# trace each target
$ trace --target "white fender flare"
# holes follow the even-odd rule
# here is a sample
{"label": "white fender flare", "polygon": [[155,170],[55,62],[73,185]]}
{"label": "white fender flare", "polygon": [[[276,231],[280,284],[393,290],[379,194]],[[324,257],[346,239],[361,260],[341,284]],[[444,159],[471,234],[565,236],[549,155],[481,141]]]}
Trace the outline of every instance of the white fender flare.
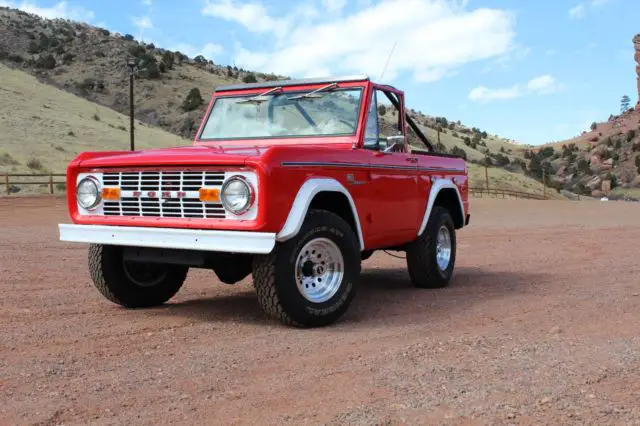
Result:
{"label": "white fender flare", "polygon": [[353,198],[349,192],[341,183],[334,179],[328,178],[313,178],[306,181],[300,188],[293,203],[285,224],[276,236],[276,241],[280,242],[285,241],[295,236],[299,231],[306,216],[309,206],[315,195],[321,192],[338,192],[344,194],[348,200],[351,208],[357,230],[357,234],[360,245],[360,249],[364,250],[364,244],[362,232],[358,214]]}
{"label": "white fender flare", "polygon": [[426,210],[421,225],[418,232],[418,236],[422,235],[425,229],[434,205],[436,199],[440,191],[444,189],[451,189],[455,190],[459,203],[461,219],[464,227],[464,206],[458,187],[449,179],[440,178],[436,180],[433,184],[430,191]]}

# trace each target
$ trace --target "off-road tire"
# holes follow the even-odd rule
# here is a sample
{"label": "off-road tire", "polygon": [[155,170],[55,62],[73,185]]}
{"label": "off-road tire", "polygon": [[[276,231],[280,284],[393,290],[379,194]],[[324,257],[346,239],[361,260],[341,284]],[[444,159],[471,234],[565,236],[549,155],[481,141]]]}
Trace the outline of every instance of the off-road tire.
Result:
{"label": "off-road tire", "polygon": [[129,308],[143,308],[161,305],[173,297],[179,290],[185,281],[189,268],[181,265],[159,265],[159,267],[166,268],[166,274],[157,284],[147,287],[139,286],[126,275],[123,259],[123,247],[94,244],[90,244],[88,256],[90,275],[94,285],[105,298],[116,304]]}
{"label": "off-road tire", "polygon": [[[271,317],[287,325],[304,328],[325,326],[334,323],[346,312],[354,297],[361,270],[359,242],[354,232],[347,222],[334,213],[323,210],[310,210],[298,234],[289,240],[278,243],[272,252],[266,255],[255,255],[253,265],[253,281],[261,308]],[[328,238],[338,246],[344,261],[344,275],[337,291],[329,300],[319,303],[311,302],[304,297],[298,288],[295,277],[296,261],[304,245],[311,240],[320,237]]]}
{"label": "off-road tire", "polygon": [[[454,221],[449,211],[443,207],[435,205],[432,210],[431,214],[425,229],[421,236],[409,245],[406,251],[406,259],[409,275],[414,286],[421,288],[441,288],[447,286],[450,282],[455,267],[456,247],[456,238]],[[443,271],[438,267],[436,250],[438,233],[442,225],[446,226],[449,231],[451,242],[451,257],[447,268]]]}

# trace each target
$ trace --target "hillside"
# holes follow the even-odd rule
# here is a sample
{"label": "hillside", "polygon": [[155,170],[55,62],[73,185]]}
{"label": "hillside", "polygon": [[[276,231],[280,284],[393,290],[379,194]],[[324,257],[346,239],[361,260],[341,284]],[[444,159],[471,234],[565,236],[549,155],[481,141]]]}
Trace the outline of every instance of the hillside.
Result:
{"label": "hillside", "polygon": [[544,145],[536,149],[526,152],[528,167],[533,175],[540,178],[544,169],[550,186],[597,197],[608,195],[615,198],[626,197],[640,200],[640,112],[632,108],[620,115],[612,116],[605,122],[593,123],[590,131],[568,140]]}
{"label": "hillside", "polygon": [[[136,119],[149,127],[138,128],[139,147],[153,140],[153,147],[187,142],[192,137],[205,110],[209,95],[215,86],[246,81],[283,79],[287,77],[263,74],[216,64],[202,57],[190,58],[179,52],[173,52],[138,42],[128,35],[117,34],[85,24],[64,20],[48,20],[13,9],[0,8],[0,62],[16,71],[10,72],[3,67],[2,89],[13,93],[11,100],[3,105],[1,126],[13,129],[0,135],[0,155],[4,155],[0,171],[23,171],[32,157],[39,160],[43,170],[61,171],[74,153],[88,149],[119,149],[128,145],[127,120],[122,114],[128,115],[128,70],[124,61],[133,55],[137,61],[135,91]],[[542,191],[541,184],[522,174],[525,169],[520,146],[507,140],[441,117],[432,117],[411,109],[410,114],[435,145],[440,131],[438,150],[463,156],[472,164],[491,163],[490,184],[494,187]],[[484,168],[476,174],[478,186],[484,183]],[[99,122],[93,118],[95,112],[100,118]],[[56,139],[51,139],[51,132],[56,132]],[[498,167],[519,175],[513,176]],[[29,74],[28,78],[16,70]]]}
{"label": "hillside", "polygon": [[[33,77],[23,72],[0,65],[0,164],[0,173],[64,173],[67,164],[74,156],[83,151],[129,149],[128,117],[109,108],[91,103],[84,99],[39,82]],[[137,123],[136,132],[136,147],[144,148],[189,145],[191,141],[141,123]],[[34,187],[25,187],[20,189],[29,193]]]}

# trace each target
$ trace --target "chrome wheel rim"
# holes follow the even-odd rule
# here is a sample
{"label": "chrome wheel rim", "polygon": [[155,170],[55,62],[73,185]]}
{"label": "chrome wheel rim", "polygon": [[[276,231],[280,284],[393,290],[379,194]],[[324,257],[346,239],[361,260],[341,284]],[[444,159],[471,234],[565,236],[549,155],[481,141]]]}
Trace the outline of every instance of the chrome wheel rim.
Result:
{"label": "chrome wheel rim", "polygon": [[341,252],[338,246],[332,240],[325,238],[317,238],[310,241],[302,248],[298,254],[295,267],[295,276],[298,289],[302,296],[309,301],[316,303],[320,303],[325,302],[336,294],[341,285],[344,274],[344,260]]}
{"label": "chrome wheel rim", "polygon": [[451,237],[449,230],[446,226],[441,226],[438,232],[437,238],[436,249],[436,257],[438,266],[441,271],[445,271],[449,265],[451,257],[452,248]]}
{"label": "chrome wheel rim", "polygon": [[123,266],[124,272],[128,279],[136,285],[140,287],[152,287],[161,283],[167,275],[167,268],[161,265],[143,262],[128,262],[124,261]]}

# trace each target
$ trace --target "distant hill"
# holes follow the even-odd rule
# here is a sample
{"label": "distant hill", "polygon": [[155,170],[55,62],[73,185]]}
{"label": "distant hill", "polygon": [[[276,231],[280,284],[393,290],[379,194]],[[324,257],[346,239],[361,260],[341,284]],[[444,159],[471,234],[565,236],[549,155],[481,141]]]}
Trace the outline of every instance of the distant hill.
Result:
{"label": "distant hill", "polygon": [[541,178],[543,169],[551,186],[597,197],[607,195],[619,198],[626,197],[640,200],[640,112],[632,108],[619,115],[612,116],[605,122],[593,123],[590,131],[568,140],[545,145],[525,152],[530,173],[537,178]]}

